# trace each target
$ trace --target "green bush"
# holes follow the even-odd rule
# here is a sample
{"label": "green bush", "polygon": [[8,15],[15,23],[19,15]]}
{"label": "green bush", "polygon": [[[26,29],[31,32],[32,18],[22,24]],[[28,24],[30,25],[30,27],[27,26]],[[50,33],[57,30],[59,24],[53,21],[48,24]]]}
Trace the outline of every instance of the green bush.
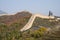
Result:
{"label": "green bush", "polygon": [[42,37],[45,33],[47,29],[44,27],[39,28],[41,29],[36,30],[33,32],[31,34],[32,37],[38,38]]}

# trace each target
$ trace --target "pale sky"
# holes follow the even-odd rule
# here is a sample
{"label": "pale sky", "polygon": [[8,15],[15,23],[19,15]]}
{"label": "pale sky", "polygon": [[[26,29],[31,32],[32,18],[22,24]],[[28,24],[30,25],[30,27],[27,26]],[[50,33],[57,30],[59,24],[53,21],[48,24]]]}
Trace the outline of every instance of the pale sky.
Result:
{"label": "pale sky", "polygon": [[25,10],[29,11],[33,13],[40,13],[46,15],[48,15],[49,10],[50,10],[55,14],[53,15],[57,15],[60,16],[60,0],[0,0],[0,10],[2,10],[10,14],[16,13],[16,12],[20,11]]}

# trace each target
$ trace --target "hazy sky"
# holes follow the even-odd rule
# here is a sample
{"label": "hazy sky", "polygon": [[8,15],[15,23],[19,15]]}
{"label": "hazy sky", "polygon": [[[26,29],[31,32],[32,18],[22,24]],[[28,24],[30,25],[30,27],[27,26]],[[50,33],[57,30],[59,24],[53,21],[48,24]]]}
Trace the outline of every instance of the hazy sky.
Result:
{"label": "hazy sky", "polygon": [[48,15],[49,10],[50,10],[55,14],[53,15],[57,15],[60,16],[60,0],[0,0],[0,10],[2,10],[8,13],[12,13],[10,14],[15,13],[19,11],[25,10],[29,11],[33,13],[40,13],[46,15]]}

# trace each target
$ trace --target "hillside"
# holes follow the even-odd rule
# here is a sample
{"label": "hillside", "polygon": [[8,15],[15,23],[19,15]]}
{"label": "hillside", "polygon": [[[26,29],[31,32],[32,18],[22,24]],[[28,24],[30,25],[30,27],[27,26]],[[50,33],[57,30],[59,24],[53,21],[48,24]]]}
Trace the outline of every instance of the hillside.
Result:
{"label": "hillside", "polygon": [[43,27],[49,28],[53,28],[54,27],[60,23],[60,21],[56,21],[55,19],[45,19],[37,17],[36,17],[35,21],[33,23],[32,27],[38,27],[38,28],[42,26]]}
{"label": "hillside", "polygon": [[20,23],[21,21],[21,25],[24,21],[24,25],[25,24],[32,14],[28,12],[22,11],[23,12],[19,12],[14,15],[6,15],[0,16],[0,23],[3,23],[7,25],[11,25],[13,23]]}
{"label": "hillside", "polygon": [[[60,40],[60,20],[58,21],[57,21],[54,19],[47,19],[36,17],[33,23],[31,28],[25,31],[21,32],[20,29],[26,25],[26,24],[29,20],[32,14],[29,12],[21,11],[23,12],[19,12],[14,15],[8,15],[0,16],[0,40]],[[51,28],[51,30],[47,31],[48,28]],[[58,29],[57,30],[57,28],[58,28]]]}

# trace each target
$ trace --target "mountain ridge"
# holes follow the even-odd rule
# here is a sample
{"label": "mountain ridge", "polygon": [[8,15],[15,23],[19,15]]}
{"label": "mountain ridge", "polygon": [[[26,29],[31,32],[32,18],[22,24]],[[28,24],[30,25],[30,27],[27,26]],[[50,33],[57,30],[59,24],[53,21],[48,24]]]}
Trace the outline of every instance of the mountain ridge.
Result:
{"label": "mountain ridge", "polygon": [[0,22],[3,23],[7,24],[7,25],[11,23],[12,22],[18,22],[16,21],[21,20],[25,18],[29,18],[32,14],[30,12],[26,12],[22,11],[23,12],[17,12],[16,14],[12,15],[4,15],[0,16]]}

